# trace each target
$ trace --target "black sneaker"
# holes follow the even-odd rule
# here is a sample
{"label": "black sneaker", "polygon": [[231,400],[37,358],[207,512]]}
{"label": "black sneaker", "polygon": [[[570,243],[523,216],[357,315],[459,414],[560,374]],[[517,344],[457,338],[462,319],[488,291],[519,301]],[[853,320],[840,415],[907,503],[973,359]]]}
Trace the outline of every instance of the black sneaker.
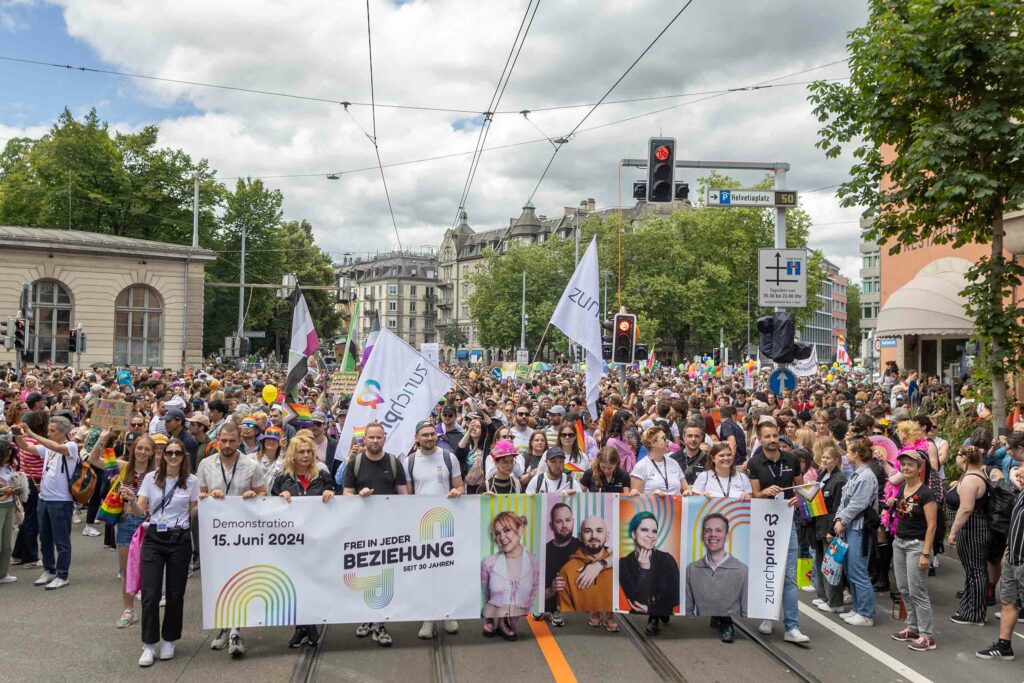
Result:
{"label": "black sneaker", "polygon": [[985,626],[985,620],[979,621],[975,621],[967,619],[963,616],[956,614],[950,615],[950,621],[954,623],[962,625],[979,626]]}
{"label": "black sneaker", "polygon": [[1011,661],[1016,659],[1009,641],[998,640],[992,646],[976,652],[976,657],[988,660],[1004,660]]}
{"label": "black sneaker", "polygon": [[306,628],[306,644],[314,648],[320,643],[320,629],[316,626],[310,626]]}
{"label": "black sneaker", "polygon": [[309,641],[305,627],[297,627],[293,635],[288,642],[288,648],[298,648]]}

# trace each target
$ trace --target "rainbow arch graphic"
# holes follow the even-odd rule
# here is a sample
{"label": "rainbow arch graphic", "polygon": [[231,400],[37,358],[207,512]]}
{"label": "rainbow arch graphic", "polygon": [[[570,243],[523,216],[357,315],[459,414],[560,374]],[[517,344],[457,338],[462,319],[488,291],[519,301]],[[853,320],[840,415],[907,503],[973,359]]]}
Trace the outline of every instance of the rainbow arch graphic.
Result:
{"label": "rainbow arch graphic", "polygon": [[620,497],[620,501],[626,501],[633,509],[627,514],[620,512],[622,523],[620,523],[620,555],[625,555],[633,551],[634,546],[632,537],[628,534],[628,520],[638,513],[644,511],[652,512],[659,521],[659,529],[655,547],[661,549],[664,545],[675,524],[675,507],[671,496],[662,497],[651,494],[647,494],[636,497]]}
{"label": "rainbow arch graphic", "polygon": [[226,581],[219,592],[214,605],[214,626],[218,628],[249,627],[248,618],[249,605],[254,601],[262,601],[264,609],[262,622],[254,625],[271,626],[297,625],[297,591],[294,583],[286,572],[273,565],[260,564],[247,567],[237,572]]}
{"label": "rainbow arch graphic", "polygon": [[697,509],[691,520],[690,562],[700,559],[704,553],[704,548],[701,538],[701,527],[704,517],[709,514],[716,513],[724,515],[729,521],[729,532],[727,542],[727,551],[730,555],[734,555],[733,546],[734,534],[739,527],[750,525],[750,505],[748,501],[726,498],[708,499]]}
{"label": "rainbow arch graphic", "polygon": [[343,577],[345,585],[351,590],[362,591],[365,604],[372,609],[382,609],[390,603],[394,596],[394,568],[384,568],[379,575],[360,577],[353,573],[346,573]]}
{"label": "rainbow arch graphic", "polygon": [[421,518],[419,527],[421,541],[429,541],[434,540],[434,532],[436,526],[438,528],[438,538],[452,538],[455,534],[455,522],[454,517],[448,509],[444,508],[432,508],[427,510]]}

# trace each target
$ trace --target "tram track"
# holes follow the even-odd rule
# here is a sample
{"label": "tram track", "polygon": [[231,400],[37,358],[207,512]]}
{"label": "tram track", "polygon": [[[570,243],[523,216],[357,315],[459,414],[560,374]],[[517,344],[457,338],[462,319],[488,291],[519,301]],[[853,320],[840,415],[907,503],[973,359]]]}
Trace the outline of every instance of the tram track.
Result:
{"label": "tram track", "polygon": [[301,647],[290,678],[290,683],[312,683],[317,680],[320,658],[323,650],[323,646],[328,634],[329,625],[324,624],[319,630],[320,637],[315,647]]}

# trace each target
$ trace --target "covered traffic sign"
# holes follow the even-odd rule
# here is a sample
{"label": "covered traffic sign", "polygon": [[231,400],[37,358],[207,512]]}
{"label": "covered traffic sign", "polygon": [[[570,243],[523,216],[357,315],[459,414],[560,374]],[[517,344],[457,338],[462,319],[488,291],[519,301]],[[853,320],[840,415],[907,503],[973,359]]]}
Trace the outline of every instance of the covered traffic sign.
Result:
{"label": "covered traffic sign", "polygon": [[784,390],[795,390],[797,385],[797,378],[795,374],[787,368],[778,368],[769,375],[768,381],[770,390],[777,396],[782,396]]}
{"label": "covered traffic sign", "polygon": [[808,253],[806,249],[789,249],[761,248],[758,257],[758,306],[763,307],[792,308],[804,308],[807,304],[807,277]]}
{"label": "covered traffic sign", "polygon": [[777,207],[789,208],[797,206],[797,192],[790,190],[763,190],[741,189],[707,189],[706,206],[712,206],[746,208],[770,208]]}

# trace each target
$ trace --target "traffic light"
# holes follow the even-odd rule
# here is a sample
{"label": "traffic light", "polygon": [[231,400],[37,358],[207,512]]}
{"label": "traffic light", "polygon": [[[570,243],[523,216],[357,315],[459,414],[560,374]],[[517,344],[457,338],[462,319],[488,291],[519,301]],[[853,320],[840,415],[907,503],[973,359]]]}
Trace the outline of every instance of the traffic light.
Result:
{"label": "traffic light", "polygon": [[721,347],[714,347],[712,354],[712,359],[716,366],[721,363]]}
{"label": "traffic light", "polygon": [[14,343],[13,337],[14,337],[15,318],[10,317],[4,320],[0,320],[0,345],[2,345],[5,350],[12,350]]}
{"label": "traffic light", "polygon": [[15,319],[14,340],[14,348],[20,350],[24,350],[27,345],[27,321],[21,318]]}
{"label": "traffic light", "polygon": [[645,361],[647,360],[649,354],[647,344],[635,344],[634,351],[634,359],[636,362]]}
{"label": "traffic light", "polygon": [[618,313],[614,319],[612,358],[614,363],[627,364],[634,362],[636,323],[636,316],[628,313]]}
{"label": "traffic light", "polygon": [[675,157],[675,148],[676,142],[674,138],[650,138],[649,143],[647,193],[647,202],[652,203],[668,203],[673,201],[675,192],[674,179]]}
{"label": "traffic light", "polygon": [[675,182],[675,200],[680,201],[688,201],[689,191],[688,183],[684,182]]}
{"label": "traffic light", "polygon": [[78,349],[79,330],[75,328],[72,328],[69,333],[69,352],[72,354],[76,353]]}
{"label": "traffic light", "polygon": [[796,360],[805,360],[810,357],[813,347],[809,344],[795,341],[795,319],[792,313],[785,311],[778,311],[771,315],[763,317],[757,320],[757,327],[760,334],[759,347],[762,355],[767,357],[778,363],[790,363]]}
{"label": "traffic light", "polygon": [[614,327],[613,321],[606,320],[601,323],[603,329],[602,334],[602,356],[605,361],[612,361],[612,331]]}

